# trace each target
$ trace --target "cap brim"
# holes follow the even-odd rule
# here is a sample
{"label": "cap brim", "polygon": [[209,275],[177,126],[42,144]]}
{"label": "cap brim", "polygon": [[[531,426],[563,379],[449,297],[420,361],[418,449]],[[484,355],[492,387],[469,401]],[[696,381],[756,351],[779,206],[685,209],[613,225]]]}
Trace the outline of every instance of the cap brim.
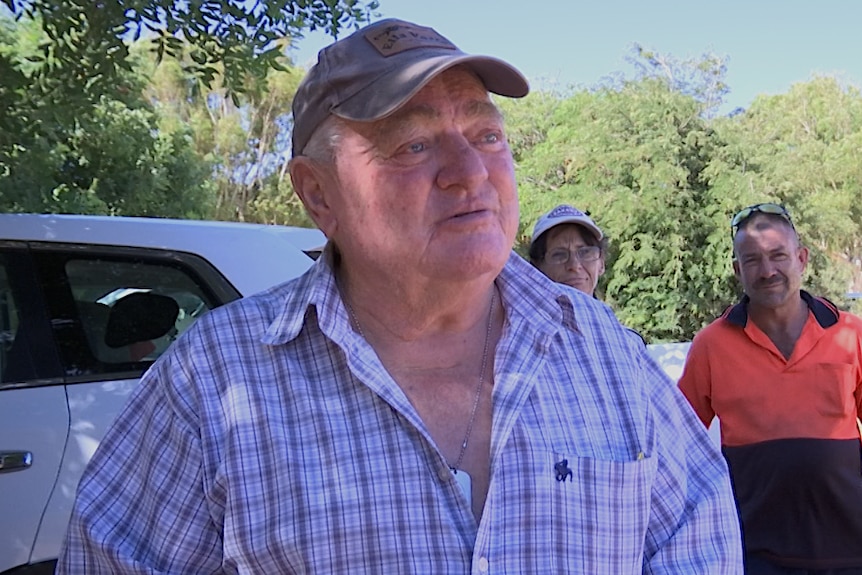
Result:
{"label": "cap brim", "polygon": [[547,221],[542,225],[537,225],[533,233],[531,240],[531,244],[535,242],[538,237],[555,227],[565,224],[576,224],[585,228],[591,232],[598,241],[602,240],[604,235],[600,228],[594,223],[579,216],[564,217],[556,218],[552,221]]}
{"label": "cap brim", "polygon": [[529,85],[525,77],[516,69],[504,61],[492,57],[449,53],[438,56],[421,58],[411,65],[399,67],[378,77],[371,85],[358,92],[331,110],[333,114],[346,119],[360,121],[372,121],[380,119],[394,112],[408,101],[432,79],[446,70],[459,65],[466,66],[476,74],[489,92],[504,96],[518,98],[526,96],[529,91]]}

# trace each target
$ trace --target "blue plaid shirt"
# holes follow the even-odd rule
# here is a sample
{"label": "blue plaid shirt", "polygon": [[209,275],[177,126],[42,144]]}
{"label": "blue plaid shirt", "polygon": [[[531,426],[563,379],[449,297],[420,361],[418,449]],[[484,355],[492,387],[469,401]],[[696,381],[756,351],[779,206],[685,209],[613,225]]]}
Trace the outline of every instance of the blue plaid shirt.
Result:
{"label": "blue plaid shirt", "polygon": [[742,573],[741,547],[737,516],[725,463],[679,391],[605,305],[570,288],[551,282],[514,253],[497,280],[507,318],[495,355],[490,486],[479,525],[417,412],[363,338],[352,330],[326,257],[297,280],[215,310],[197,322],[149,371],[103,441],[82,479],[58,573],[381,573],[610,573]]}

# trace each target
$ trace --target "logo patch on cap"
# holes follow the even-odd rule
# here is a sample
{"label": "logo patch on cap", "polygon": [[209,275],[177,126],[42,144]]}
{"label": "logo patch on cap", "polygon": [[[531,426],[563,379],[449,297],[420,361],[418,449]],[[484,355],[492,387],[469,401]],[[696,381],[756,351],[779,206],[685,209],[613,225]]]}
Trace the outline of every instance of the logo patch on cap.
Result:
{"label": "logo patch on cap", "polygon": [[560,205],[550,212],[547,217],[552,218],[564,217],[568,216],[581,217],[585,216],[585,214],[579,210],[571,206],[565,205]]}
{"label": "logo patch on cap", "polygon": [[427,47],[457,50],[457,47],[430,27],[423,27],[414,25],[398,23],[387,26],[381,30],[371,30],[365,33],[366,38],[385,58],[408,50]]}

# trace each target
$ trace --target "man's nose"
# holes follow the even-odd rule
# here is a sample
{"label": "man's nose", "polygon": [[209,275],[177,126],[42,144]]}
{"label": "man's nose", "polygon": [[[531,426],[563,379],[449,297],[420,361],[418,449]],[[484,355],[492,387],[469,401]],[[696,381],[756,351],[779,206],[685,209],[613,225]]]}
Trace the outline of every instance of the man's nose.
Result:
{"label": "man's nose", "polygon": [[488,174],[481,152],[474,147],[468,139],[459,133],[451,133],[442,137],[439,146],[439,169],[437,179],[438,184],[441,189],[448,189],[454,187],[466,189],[471,189],[487,178]]}
{"label": "man's nose", "polygon": [[768,258],[765,258],[761,263],[760,269],[761,277],[765,279],[775,276],[778,270],[778,266]]}

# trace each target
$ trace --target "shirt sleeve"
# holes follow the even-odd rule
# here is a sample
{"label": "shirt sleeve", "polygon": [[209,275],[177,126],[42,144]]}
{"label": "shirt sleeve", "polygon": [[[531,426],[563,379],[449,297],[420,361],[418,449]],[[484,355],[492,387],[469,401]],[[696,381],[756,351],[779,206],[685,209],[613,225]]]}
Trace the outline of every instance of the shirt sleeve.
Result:
{"label": "shirt sleeve", "polygon": [[705,427],[709,428],[715,416],[711,403],[711,381],[708,357],[701,338],[695,336],[688,353],[682,374],[679,380],[678,385],[683,394]]}
{"label": "shirt sleeve", "polygon": [[743,574],[742,544],[738,516],[726,461],[677,388],[660,373],[655,373],[662,368],[654,365],[647,366],[647,381],[658,382],[650,388],[652,412],[649,422],[654,431],[658,468],[651,499],[651,520],[645,543],[643,573],[676,573]]}
{"label": "shirt sleeve", "polygon": [[199,437],[187,418],[178,413],[178,402],[184,402],[166,381],[179,372],[167,370],[170,354],[166,354],[142,379],[127,405],[106,433],[81,479],[66,538],[57,567],[57,574],[114,574],[221,573],[221,537],[208,509],[203,487],[202,454]]}

